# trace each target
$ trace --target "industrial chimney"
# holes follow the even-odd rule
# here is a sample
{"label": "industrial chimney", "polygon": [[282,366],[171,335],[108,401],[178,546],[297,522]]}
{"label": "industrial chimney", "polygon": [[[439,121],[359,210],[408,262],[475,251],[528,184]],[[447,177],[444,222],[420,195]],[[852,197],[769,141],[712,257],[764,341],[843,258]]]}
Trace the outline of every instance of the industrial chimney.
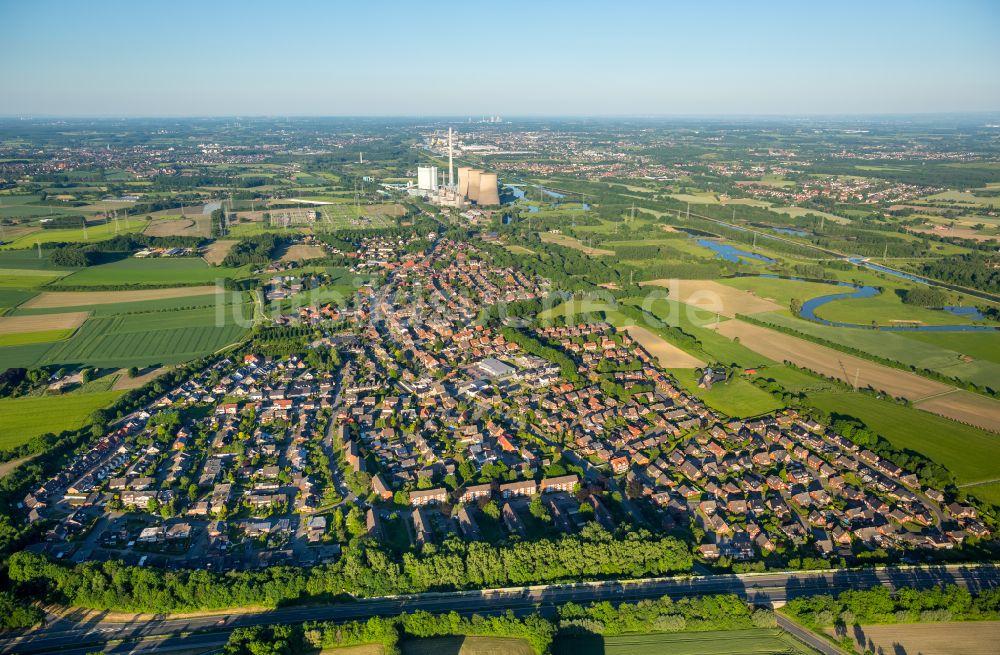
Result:
{"label": "industrial chimney", "polygon": [[453,149],[452,128],[449,127],[448,136],[448,190],[454,190],[453,167]]}

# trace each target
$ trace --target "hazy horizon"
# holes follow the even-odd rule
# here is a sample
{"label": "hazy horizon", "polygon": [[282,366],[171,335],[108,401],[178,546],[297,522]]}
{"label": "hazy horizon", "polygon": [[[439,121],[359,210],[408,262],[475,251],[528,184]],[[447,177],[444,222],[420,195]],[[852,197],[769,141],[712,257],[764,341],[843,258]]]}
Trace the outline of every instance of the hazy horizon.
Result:
{"label": "hazy horizon", "polygon": [[563,7],[519,2],[482,6],[450,2],[430,4],[391,2],[370,6],[307,3],[284,6],[255,2],[133,4],[118,0],[68,4],[45,0],[35,3],[0,2],[0,116],[77,117],[476,117],[493,114],[508,117],[597,117],[606,118],[906,116],[1000,112],[1000,39],[1000,3],[977,0],[946,4],[928,2],[844,3],[822,8],[783,2],[760,7],[723,1],[697,7],[635,2],[613,6],[586,1]]}

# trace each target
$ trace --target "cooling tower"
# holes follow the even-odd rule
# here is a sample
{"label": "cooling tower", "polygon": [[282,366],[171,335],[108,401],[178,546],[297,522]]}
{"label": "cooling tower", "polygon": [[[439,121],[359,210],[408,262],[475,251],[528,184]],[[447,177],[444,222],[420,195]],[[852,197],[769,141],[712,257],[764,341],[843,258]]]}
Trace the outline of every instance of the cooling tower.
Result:
{"label": "cooling tower", "polygon": [[469,173],[472,169],[466,166],[464,167],[458,167],[458,178],[459,186],[458,191],[461,198],[466,198],[468,194],[469,184]]}
{"label": "cooling tower", "polygon": [[478,204],[482,206],[493,205],[500,205],[498,194],[498,181],[496,173],[490,173],[482,172],[479,177]]}
{"label": "cooling tower", "polygon": [[478,201],[479,197],[480,183],[480,178],[482,171],[475,169],[471,169],[468,174],[469,180],[467,198],[472,201]]}

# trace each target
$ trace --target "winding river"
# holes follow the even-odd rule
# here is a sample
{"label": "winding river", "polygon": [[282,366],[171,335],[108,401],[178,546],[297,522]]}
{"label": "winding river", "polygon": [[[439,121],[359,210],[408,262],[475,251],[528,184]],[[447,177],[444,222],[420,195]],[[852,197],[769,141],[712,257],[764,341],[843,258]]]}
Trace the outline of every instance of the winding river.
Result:
{"label": "winding river", "polygon": [[[975,325],[933,325],[911,326],[879,326],[875,328],[868,325],[831,321],[818,317],[815,312],[821,306],[834,301],[843,299],[875,297],[882,292],[877,288],[870,286],[859,286],[846,282],[838,282],[815,280],[807,280],[802,278],[771,275],[760,275],[759,277],[771,279],[781,279],[795,281],[819,282],[849,289],[849,291],[816,297],[803,302],[799,316],[808,320],[828,326],[873,329],[897,332],[993,332],[999,329],[995,327]],[[966,310],[975,308],[960,308],[950,307],[945,309],[952,313],[972,314]]]}

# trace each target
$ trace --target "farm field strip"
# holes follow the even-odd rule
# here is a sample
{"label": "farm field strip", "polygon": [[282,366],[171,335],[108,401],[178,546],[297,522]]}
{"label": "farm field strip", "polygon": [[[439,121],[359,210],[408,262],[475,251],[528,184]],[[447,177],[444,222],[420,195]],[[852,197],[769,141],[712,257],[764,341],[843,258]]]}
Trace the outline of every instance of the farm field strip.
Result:
{"label": "farm field strip", "polygon": [[629,326],[624,329],[629,335],[658,360],[661,366],[668,369],[679,368],[700,368],[706,363],[691,355],[663,339],[663,338],[640,326]]}
{"label": "farm field strip", "polygon": [[913,404],[920,409],[965,423],[969,423],[1000,434],[1000,402],[984,396],[963,390],[956,390],[950,393],[916,402]]}
{"label": "farm field strip", "polygon": [[740,343],[776,361],[790,361],[800,366],[840,379],[849,384],[853,384],[856,378],[859,386],[871,386],[897,396],[915,401],[930,396],[950,391],[953,387],[906,372],[884,366],[779,332],[734,319],[720,323],[716,329],[720,334],[730,338],[740,337]]}
{"label": "farm field strip", "polygon": [[53,342],[65,339],[69,337],[74,333],[75,329],[56,329],[54,330],[43,330],[30,332],[8,333],[6,334],[0,333],[0,347],[15,346]]}
{"label": "farm field strip", "polygon": [[[847,634],[852,637],[857,648],[866,652],[918,653],[922,655],[995,655],[1000,637],[1000,621],[965,621],[936,623],[860,625],[848,629]],[[835,634],[830,627],[827,634]]]}
{"label": "farm field strip", "polygon": [[179,287],[135,290],[99,291],[46,291],[24,303],[21,307],[30,309],[69,307],[81,307],[102,304],[109,304],[128,303],[193,296],[202,296],[219,293],[218,286],[201,286]]}
{"label": "farm field strip", "polygon": [[936,371],[942,374],[956,377],[992,387],[1000,387],[1000,362],[993,360],[1000,359],[1000,350],[994,347],[1000,344],[998,335],[978,333],[898,333],[860,328],[853,328],[826,326],[778,312],[769,312],[755,315],[757,319],[849,347],[859,349],[906,364]]}
{"label": "farm field strip", "polygon": [[74,330],[82,325],[89,316],[89,312],[81,311],[29,316],[8,316],[0,317],[0,335],[41,331],[64,330]]}
{"label": "farm field strip", "polygon": [[738,313],[751,314],[778,310],[783,308],[773,301],[758,297],[746,291],[729,286],[713,280],[662,280],[643,281],[642,286],[666,287],[670,298],[706,311],[716,312],[724,316],[733,317]]}
{"label": "farm field strip", "polygon": [[87,267],[54,283],[54,287],[67,286],[113,286],[126,285],[140,287],[145,284],[152,285],[161,285],[165,282],[177,284],[214,284],[226,277],[237,277],[247,271],[250,267],[232,268],[210,266],[201,257],[173,257],[171,258],[130,258],[104,264]]}

